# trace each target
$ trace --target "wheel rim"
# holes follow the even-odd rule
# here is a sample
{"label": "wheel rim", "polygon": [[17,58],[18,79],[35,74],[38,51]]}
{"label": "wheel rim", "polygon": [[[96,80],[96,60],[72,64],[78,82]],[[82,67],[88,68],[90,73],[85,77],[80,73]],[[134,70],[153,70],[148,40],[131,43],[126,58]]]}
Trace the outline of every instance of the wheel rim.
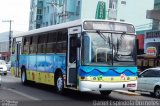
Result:
{"label": "wheel rim", "polygon": [[57,87],[58,91],[62,91],[63,85],[63,81],[62,77],[59,77],[57,80]]}
{"label": "wheel rim", "polygon": [[160,89],[156,89],[155,94],[156,97],[160,97]]}
{"label": "wheel rim", "polygon": [[22,81],[24,84],[25,80],[25,72],[23,72],[22,75]]}

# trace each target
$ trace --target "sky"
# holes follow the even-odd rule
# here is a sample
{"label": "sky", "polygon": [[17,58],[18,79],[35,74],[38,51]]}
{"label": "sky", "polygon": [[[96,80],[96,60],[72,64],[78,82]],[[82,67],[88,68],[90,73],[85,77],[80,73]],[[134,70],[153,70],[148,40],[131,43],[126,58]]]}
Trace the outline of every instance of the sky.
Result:
{"label": "sky", "polygon": [[[30,4],[30,0],[0,0],[0,33],[4,32],[9,31],[9,23],[5,22],[1,22],[7,20],[13,20],[14,22],[12,24],[12,30],[17,31],[27,31],[29,27],[29,20]],[[134,12],[129,12],[132,10],[130,9],[126,9],[124,10],[128,13],[135,13],[127,16],[122,13],[126,13],[124,12],[122,12],[121,16],[125,16],[126,20],[131,19],[133,16],[134,15],[134,17],[131,22],[132,23],[136,26],[143,25],[141,24],[151,23],[151,20],[147,19],[146,18],[146,10],[143,10],[147,8],[150,10],[153,8],[153,4],[154,0],[147,0],[148,2],[144,5],[142,5],[146,0],[136,0],[136,3],[139,3],[137,4],[135,4],[135,0],[133,0],[129,1],[134,3],[130,3],[131,5],[130,7],[127,3],[127,7],[128,6],[131,8],[133,8]],[[136,9],[135,6],[135,5],[141,7],[142,7],[141,11]],[[140,11],[136,13],[135,12],[135,11]],[[146,19],[142,21],[141,19]]]}
{"label": "sky", "polygon": [[29,27],[29,21],[30,5],[30,0],[0,0],[0,33],[6,32],[9,31],[9,22],[3,22],[1,21],[9,20],[13,20],[11,28],[14,31],[27,31]]}
{"label": "sky", "polygon": [[124,0],[126,1],[126,5],[120,5],[118,8],[118,18],[121,18],[117,20],[121,20],[120,19],[126,20],[126,21],[135,25],[137,31],[140,30],[144,30],[153,28],[151,26],[152,21],[151,19],[147,19],[146,17],[147,13],[147,10],[152,10],[154,7],[154,0]]}

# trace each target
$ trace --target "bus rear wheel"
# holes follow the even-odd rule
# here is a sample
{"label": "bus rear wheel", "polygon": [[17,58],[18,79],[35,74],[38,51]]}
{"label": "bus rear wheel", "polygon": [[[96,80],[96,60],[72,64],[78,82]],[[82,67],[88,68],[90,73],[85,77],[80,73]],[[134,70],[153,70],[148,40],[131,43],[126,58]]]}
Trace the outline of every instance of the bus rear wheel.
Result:
{"label": "bus rear wheel", "polygon": [[57,76],[56,74],[55,81],[55,83],[56,91],[61,94],[64,90],[64,82],[63,75],[60,73],[59,72]]}
{"label": "bus rear wheel", "polygon": [[112,91],[100,91],[101,95],[104,96],[108,96]]}

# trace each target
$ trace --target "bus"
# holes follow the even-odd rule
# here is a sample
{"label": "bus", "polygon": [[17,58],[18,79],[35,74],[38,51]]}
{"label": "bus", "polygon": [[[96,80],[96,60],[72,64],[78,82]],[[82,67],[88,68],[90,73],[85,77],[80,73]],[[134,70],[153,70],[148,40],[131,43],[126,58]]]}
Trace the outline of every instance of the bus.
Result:
{"label": "bus", "polygon": [[77,20],[60,24],[50,26],[33,30],[16,35],[13,35],[12,52],[12,58],[11,56],[12,65],[11,72],[17,76],[21,76],[21,81],[24,85],[31,81],[38,83],[46,84],[55,86],[57,92],[62,93],[66,88],[70,89],[77,90],[84,92],[91,91],[99,91],[103,95],[108,95],[114,90],[137,90],[137,78],[136,55],[136,43],[135,29],[133,25],[128,23],[112,21],[104,20],[91,20]]}

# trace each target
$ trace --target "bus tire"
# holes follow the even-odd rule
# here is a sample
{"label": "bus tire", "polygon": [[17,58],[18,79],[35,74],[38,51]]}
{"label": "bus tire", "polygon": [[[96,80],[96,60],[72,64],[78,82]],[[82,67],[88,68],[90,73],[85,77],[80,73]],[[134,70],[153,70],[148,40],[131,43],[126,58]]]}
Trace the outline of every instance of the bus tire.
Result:
{"label": "bus tire", "polygon": [[23,85],[26,85],[27,83],[27,79],[26,70],[27,69],[23,68],[21,70],[21,81]]}
{"label": "bus tire", "polygon": [[7,72],[3,74],[6,76],[7,74]]}
{"label": "bus tire", "polygon": [[156,98],[160,98],[160,87],[158,86],[157,86],[154,91],[154,95]]}
{"label": "bus tire", "polygon": [[104,96],[109,96],[109,94],[113,91],[107,90],[109,91],[100,91],[101,95]]}
{"label": "bus tire", "polygon": [[63,74],[60,72],[58,72],[55,76],[55,84],[56,92],[60,94],[64,91],[64,83]]}

